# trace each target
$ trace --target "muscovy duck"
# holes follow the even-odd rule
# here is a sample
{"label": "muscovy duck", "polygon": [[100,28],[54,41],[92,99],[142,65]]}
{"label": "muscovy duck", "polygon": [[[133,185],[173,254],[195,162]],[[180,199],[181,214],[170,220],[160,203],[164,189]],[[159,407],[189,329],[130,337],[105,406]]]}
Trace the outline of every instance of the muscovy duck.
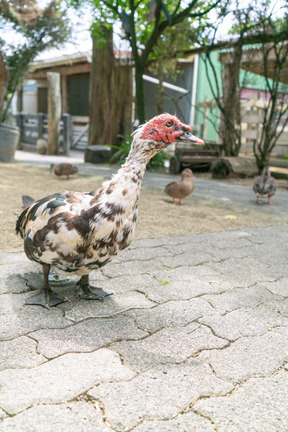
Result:
{"label": "muscovy duck", "polygon": [[182,171],[181,176],[181,180],[175,180],[167,184],[164,190],[166,194],[167,194],[172,197],[173,203],[176,204],[175,198],[179,199],[178,204],[180,205],[182,201],[182,199],[186,197],[192,193],[194,189],[194,184],[192,180],[194,177],[191,169],[187,168]]}
{"label": "muscovy duck", "polygon": [[24,250],[29,259],[42,265],[44,280],[40,292],[29,298],[25,303],[30,305],[34,304],[46,307],[55,306],[67,300],[51,289],[48,278],[50,269],[58,273],[66,275],[75,274],[81,276],[77,283],[78,291],[78,298],[102,300],[106,293],[101,290],[91,287],[89,283],[89,273],[102,267],[115,258],[131,243],[134,235],[138,212],[138,201],[142,180],[148,161],[157,153],[166,148],[169,144],[179,141],[203,144],[203,141],[191,134],[191,128],[183,123],[176,117],[169,114],[163,114],[153,118],[134,132],[130,151],[125,162],[111,180],[104,182],[100,189],[87,193],[66,191],[54,194],[36,201],[22,212],[18,219],[16,226],[16,231],[24,240]]}
{"label": "muscovy duck", "polygon": [[271,205],[271,197],[276,193],[276,189],[277,189],[274,177],[271,176],[269,166],[266,166],[263,170],[261,176],[257,177],[254,182],[253,187],[253,191],[255,192],[256,196],[256,203],[260,205],[259,198],[268,198],[268,200],[267,204]]}

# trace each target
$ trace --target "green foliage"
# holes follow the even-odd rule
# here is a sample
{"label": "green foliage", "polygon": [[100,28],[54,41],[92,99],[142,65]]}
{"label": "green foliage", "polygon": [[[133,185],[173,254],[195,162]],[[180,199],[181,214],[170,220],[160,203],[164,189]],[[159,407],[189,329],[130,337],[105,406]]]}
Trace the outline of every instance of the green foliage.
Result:
{"label": "green foliage", "polygon": [[[165,3],[161,0],[70,0],[72,5],[77,6],[87,3],[94,5],[94,11],[95,21],[117,24],[121,23],[123,35],[123,38],[129,42],[133,56],[135,68],[136,94],[136,105],[138,118],[141,124],[145,121],[145,103],[143,77],[142,76],[147,65],[150,61],[149,57],[154,51],[157,43],[162,38],[168,37],[169,30],[183,22],[187,22],[190,26],[198,21],[198,23],[205,23],[205,19],[210,11],[224,0],[204,0],[200,1],[194,0],[189,0],[185,2],[181,2],[178,0],[166,0]],[[163,34],[167,28],[166,36]]]}
{"label": "green foliage", "polygon": [[12,97],[21,84],[29,68],[29,64],[33,61],[38,54],[49,48],[57,47],[67,40],[70,33],[65,13],[61,8],[61,2],[52,1],[43,9],[39,9],[34,0],[24,0],[19,4],[15,1],[2,0],[0,7],[0,28],[7,29],[12,29],[16,32],[17,38],[20,42],[11,44],[7,43],[0,36],[0,69],[2,73],[0,75],[0,123],[4,122],[8,119]]}
{"label": "green foliage", "polygon": [[98,21],[93,23],[90,29],[92,37],[96,39],[97,41],[97,45],[98,49],[100,49],[104,48],[107,42],[106,31],[110,31],[113,25],[106,22],[104,22]]}
{"label": "green foliage", "polygon": [[[128,156],[133,138],[129,135],[118,135],[119,138],[122,138],[121,142],[119,146],[113,145],[115,146],[108,146],[117,150],[112,156],[109,161],[110,164],[116,163],[117,164],[123,164]],[[147,164],[147,169],[155,171],[165,168],[165,161],[169,158],[164,151],[160,151],[162,152],[156,154]]]}
{"label": "green foliage", "polygon": [[112,148],[117,150],[112,156],[109,161],[110,164],[116,163],[117,164],[122,164],[125,162],[126,158],[127,157],[130,150],[132,141],[132,137],[129,135],[118,135],[118,137],[122,139],[119,146],[114,145],[110,146]]}
{"label": "green foliage", "polygon": [[219,158],[212,163],[210,168],[210,172],[212,172],[212,177],[215,178],[227,178],[231,172],[232,171],[232,167],[231,163],[227,160],[222,158]]}
{"label": "green foliage", "polygon": [[148,170],[153,171],[163,170],[165,167],[165,161],[170,158],[169,157],[164,151],[162,151],[158,153],[148,162],[147,167]]}

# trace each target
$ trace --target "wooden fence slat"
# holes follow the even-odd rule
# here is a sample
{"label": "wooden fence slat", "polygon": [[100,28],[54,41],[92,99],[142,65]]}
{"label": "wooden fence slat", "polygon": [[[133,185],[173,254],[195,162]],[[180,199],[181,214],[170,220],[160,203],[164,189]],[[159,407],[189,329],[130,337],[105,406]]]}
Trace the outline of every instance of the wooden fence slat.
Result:
{"label": "wooden fence slat", "polygon": [[243,138],[252,139],[257,139],[258,135],[258,131],[256,130],[249,129],[245,130],[242,130],[242,133],[241,134]]}
{"label": "wooden fence slat", "polygon": [[255,123],[257,124],[263,122],[263,115],[251,114],[245,113],[247,114],[242,115],[241,119],[241,123]]}

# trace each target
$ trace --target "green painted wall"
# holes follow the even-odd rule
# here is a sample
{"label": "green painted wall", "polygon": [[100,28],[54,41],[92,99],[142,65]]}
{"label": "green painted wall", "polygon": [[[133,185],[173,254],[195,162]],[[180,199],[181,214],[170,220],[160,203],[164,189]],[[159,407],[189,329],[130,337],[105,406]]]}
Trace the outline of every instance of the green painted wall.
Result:
{"label": "green painted wall", "polygon": [[[203,130],[204,120],[204,109],[198,107],[198,104],[205,101],[206,97],[208,97],[209,101],[213,101],[213,96],[207,77],[204,59],[203,61],[204,55],[200,55],[199,58],[198,71],[196,100],[195,123],[199,128],[200,137]],[[209,109],[209,113],[207,127],[206,141],[217,142],[218,136],[218,129],[220,112],[218,108]],[[241,86],[245,77],[244,87],[264,90],[266,86],[264,77],[251,73],[247,73],[243,70],[240,75],[240,84]],[[218,60],[219,50],[211,53],[212,60],[215,65],[215,72],[219,83],[221,87],[220,92],[222,89],[221,68],[221,64]],[[215,89],[216,87],[216,82],[213,76],[212,68],[208,64],[208,72]]]}
{"label": "green painted wall", "polygon": [[[203,131],[204,119],[204,108],[198,108],[198,104],[201,102],[205,102],[205,100],[208,96],[209,101],[213,101],[213,95],[207,78],[205,64],[203,58],[203,56],[199,56],[198,70],[197,83],[196,104],[195,117],[195,124],[200,125],[199,132],[200,136]],[[218,134],[213,125],[212,121],[218,125],[218,120],[220,112],[218,108],[214,108],[213,111],[209,110],[209,115],[208,119],[206,141],[217,141]],[[216,72],[219,82],[221,82],[221,63],[217,60],[218,52],[213,52],[211,55],[212,59],[216,66]],[[212,69],[208,64],[209,75],[212,77]],[[215,80],[211,81],[215,83]]]}

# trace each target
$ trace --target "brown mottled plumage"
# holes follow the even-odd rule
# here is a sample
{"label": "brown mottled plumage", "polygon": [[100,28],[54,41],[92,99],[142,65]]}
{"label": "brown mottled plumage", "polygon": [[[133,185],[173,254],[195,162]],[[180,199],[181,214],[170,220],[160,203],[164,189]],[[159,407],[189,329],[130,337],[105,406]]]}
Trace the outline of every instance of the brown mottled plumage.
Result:
{"label": "brown mottled plumage", "polygon": [[138,212],[138,201],[142,180],[148,161],[157,153],[166,148],[171,143],[179,141],[203,144],[203,141],[191,135],[191,128],[182,123],[174,116],[163,114],[154,118],[134,131],[134,136],[130,151],[125,163],[113,177],[111,181],[105,182],[100,189],[88,193],[70,192],[57,193],[31,203],[31,198],[26,198],[25,203],[27,207],[19,217],[16,226],[16,231],[24,240],[24,249],[28,258],[42,265],[44,280],[40,293],[34,295],[25,302],[29,304],[37,304],[48,308],[67,300],[51,290],[48,278],[50,269],[65,275],[75,274],[81,276],[78,284],[78,299],[102,299],[107,294],[101,290],[93,289],[89,284],[89,273],[102,267],[115,258],[131,243],[135,230]]}
{"label": "brown mottled plumage", "polygon": [[176,204],[175,198],[179,199],[178,204],[180,205],[182,201],[182,199],[186,197],[192,193],[194,189],[194,182],[193,184],[192,180],[194,177],[192,172],[191,169],[187,168],[182,171],[181,176],[181,180],[175,180],[166,185],[165,189],[165,193],[172,197],[173,203]]}
{"label": "brown mottled plumage", "polygon": [[72,175],[76,173],[78,173],[78,168],[69,163],[60,163],[58,164],[51,164],[50,168],[50,172],[53,171],[56,176],[66,176],[67,181],[68,180],[70,175]]}

